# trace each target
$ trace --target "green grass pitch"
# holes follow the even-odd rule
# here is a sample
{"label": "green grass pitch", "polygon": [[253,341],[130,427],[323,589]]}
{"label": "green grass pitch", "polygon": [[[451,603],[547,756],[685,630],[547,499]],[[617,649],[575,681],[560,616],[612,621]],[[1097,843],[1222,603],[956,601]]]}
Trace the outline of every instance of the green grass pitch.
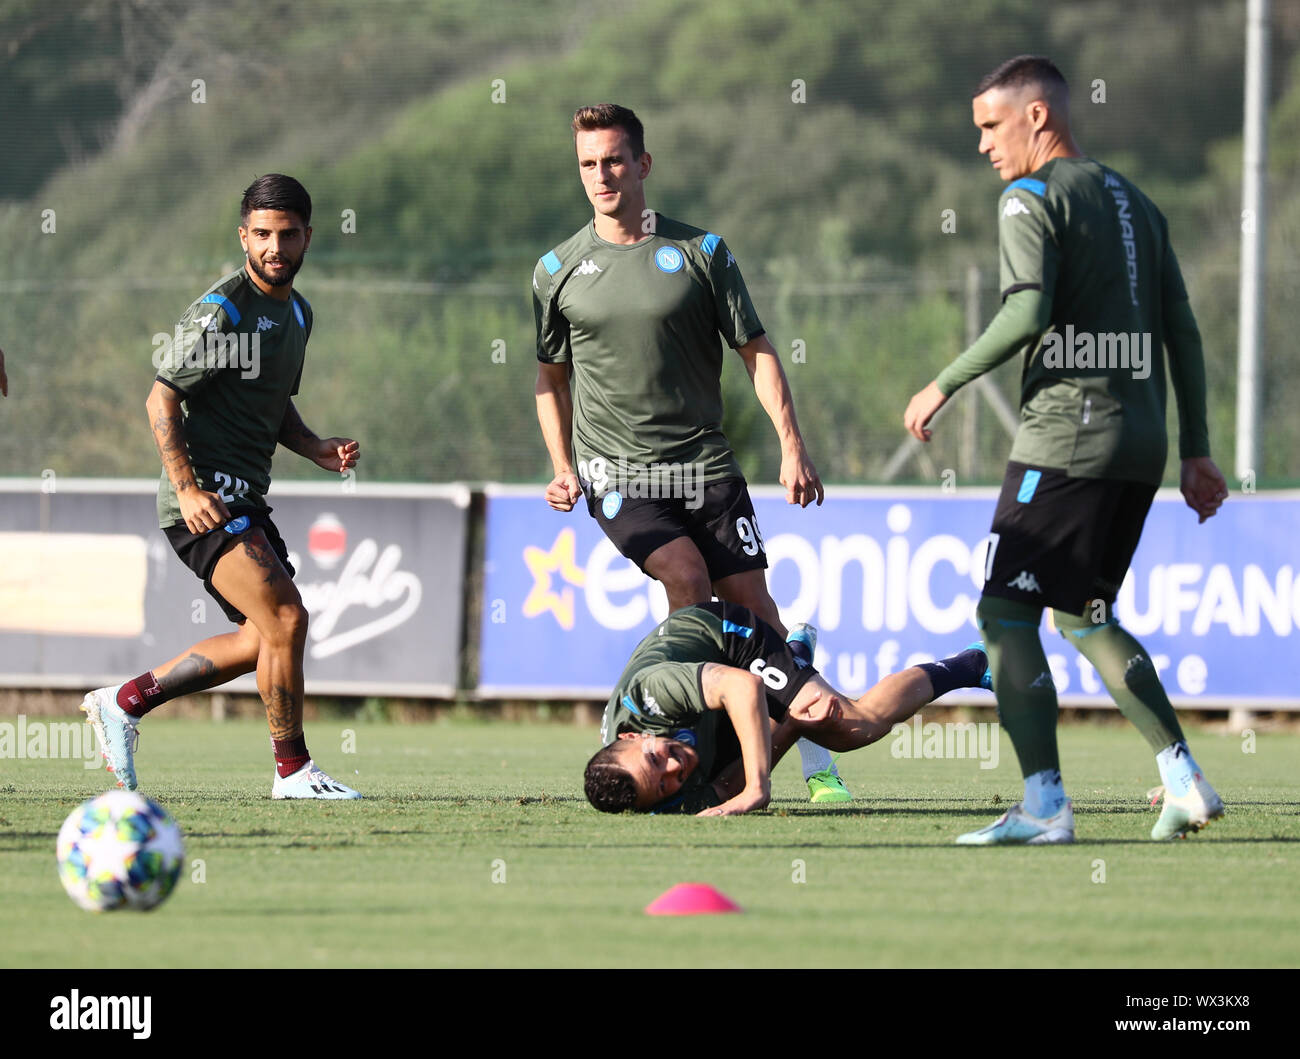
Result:
{"label": "green grass pitch", "polygon": [[[1251,753],[1241,737],[1191,730],[1191,747],[1228,804],[1228,816],[1187,841],[1156,845],[1146,838],[1156,815],[1142,795],[1159,781],[1146,746],[1132,728],[1077,724],[1061,728],[1064,775],[1076,807],[1078,843],[1072,847],[975,849],[953,847],[953,836],[989,822],[1021,793],[1018,769],[1004,735],[998,769],[981,771],[976,761],[894,758],[890,738],[839,761],[857,801],[848,807],[809,806],[794,760],[777,769],[770,810],[734,819],[607,817],[588,809],[579,786],[596,733],[556,724],[454,723],[399,725],[321,721],[308,725],[308,742],[322,768],[367,794],[360,803],[274,803],[269,800],[271,764],[264,724],[243,721],[220,724],[159,718],[146,722],[137,762],[143,789],[171,810],[187,834],[186,869],[171,900],[154,913],[87,914],[68,901],[55,874],[53,839],[67,812],[111,781],[75,760],[0,760],[0,903],[8,920],[0,936],[0,966],[114,968],[126,951],[138,967],[276,967],[290,950],[328,967],[684,966],[1006,967],[1295,966],[1300,932],[1300,817],[1294,789],[1300,770],[1300,735],[1259,733]],[[652,898],[679,881],[708,881],[741,904],[744,914],[672,919],[643,915]],[[342,752],[347,728],[354,732],[355,753]]]}

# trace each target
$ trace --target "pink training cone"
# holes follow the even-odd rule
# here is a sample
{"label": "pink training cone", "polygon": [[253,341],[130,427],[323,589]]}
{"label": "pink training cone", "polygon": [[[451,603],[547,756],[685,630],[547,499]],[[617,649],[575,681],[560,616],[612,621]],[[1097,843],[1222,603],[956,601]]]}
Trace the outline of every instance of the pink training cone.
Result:
{"label": "pink training cone", "polygon": [[674,886],[654,900],[644,911],[650,915],[690,915],[741,912],[741,908],[714,887],[701,883],[682,883]]}

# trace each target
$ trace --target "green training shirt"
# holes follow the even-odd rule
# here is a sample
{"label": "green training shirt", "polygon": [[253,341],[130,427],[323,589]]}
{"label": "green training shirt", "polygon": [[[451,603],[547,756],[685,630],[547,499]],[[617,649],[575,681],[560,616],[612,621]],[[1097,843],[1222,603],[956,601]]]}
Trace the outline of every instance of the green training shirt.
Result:
{"label": "green training shirt", "polygon": [[[1182,456],[1209,455],[1203,358],[1198,333],[1181,325],[1190,315],[1185,287],[1163,215],[1139,189],[1112,170],[1088,158],[1059,158],[1005,187],[998,206],[1002,299],[1023,290],[1039,291],[1051,304],[1048,329],[1025,343],[1021,393],[1021,423],[1009,458],[1018,462],[1057,469],[1073,477],[1123,479],[1158,485],[1162,479],[1167,451],[1165,345],[1172,338],[1169,353],[1183,426]],[[948,394],[1017,351],[1011,347],[991,359],[960,357],[937,378],[939,389]]]}
{"label": "green training shirt", "polygon": [[[218,493],[227,505],[265,507],[273,455],[289,400],[298,390],[313,317],[309,303],[295,291],[287,302],[264,295],[242,269],[220,280],[189,307],[165,345],[156,350],[157,378],[181,395],[185,437],[199,488]],[[177,496],[164,469],[159,484],[157,506],[160,526],[166,527],[182,521]]]}
{"label": "green training shirt", "polygon": [[[764,659],[762,630],[732,621],[697,605],[674,611],[635,648],[607,703],[601,726],[602,741],[606,746],[624,732],[647,733],[692,741],[700,762],[682,790],[704,786],[726,762],[715,761],[720,724],[731,725],[725,711],[707,708],[701,682],[704,665],[712,663],[753,671],[756,660]],[[796,688],[816,671],[808,667],[782,687]]]}
{"label": "green training shirt", "polygon": [[541,258],[533,273],[538,361],[569,364],[573,405],[573,458],[579,475],[597,497],[645,474],[648,466],[692,464],[693,480],[702,484],[742,474],[721,427],[723,411],[721,380],[723,353],[718,334],[734,349],[764,333],[735,260],[720,236],[656,215],[654,234],[632,246],[609,243],[596,236],[594,221]]}

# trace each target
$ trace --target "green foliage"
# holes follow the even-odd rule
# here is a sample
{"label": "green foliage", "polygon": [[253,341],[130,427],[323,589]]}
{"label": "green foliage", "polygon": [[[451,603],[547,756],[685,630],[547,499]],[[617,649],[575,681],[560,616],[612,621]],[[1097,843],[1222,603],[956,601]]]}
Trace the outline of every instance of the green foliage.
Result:
{"label": "green foliage", "polygon": [[[825,479],[871,481],[900,442],[905,401],[961,348],[966,267],[982,267],[986,319],[995,306],[997,177],[978,156],[968,102],[974,83],[1001,58],[1030,49],[1054,55],[1074,87],[1072,116],[1083,148],[1136,178],[1167,213],[1205,338],[1215,453],[1229,466],[1235,413],[1236,279],[1239,227],[1242,6],[1210,2],[1135,6],[1111,0],[1055,6],[1010,0],[956,6],[947,0],[571,3],[532,7],[502,0],[293,5],[286,0],[77,4],[9,1],[0,11],[0,93],[7,119],[0,138],[0,339],[12,378],[0,459],[9,474],[157,474],[141,404],[151,380],[151,335],[170,329],[188,302],[242,260],[235,230],[241,189],[263,171],[294,172],[314,194],[314,241],[299,284],[318,312],[300,403],[310,424],[362,440],[367,478],[539,480],[549,473],[534,415],[528,276],[536,259],[588,220],[567,124],[576,105],[610,98],[634,106],[647,124],[651,207],[726,236],[794,385],[802,428]],[[1300,398],[1290,285],[1297,271],[1300,22],[1276,19],[1263,482],[1300,479],[1300,427],[1287,412]],[[776,480],[776,441],[738,363],[730,358],[726,430],[757,480]],[[997,479],[1007,446],[1000,428],[985,414],[977,427],[975,477]],[[915,474],[954,465],[970,443],[945,426]],[[284,453],[276,476],[313,473]],[[805,342],[806,363],[791,362],[794,341]],[[1014,366],[998,382],[1015,390]]]}

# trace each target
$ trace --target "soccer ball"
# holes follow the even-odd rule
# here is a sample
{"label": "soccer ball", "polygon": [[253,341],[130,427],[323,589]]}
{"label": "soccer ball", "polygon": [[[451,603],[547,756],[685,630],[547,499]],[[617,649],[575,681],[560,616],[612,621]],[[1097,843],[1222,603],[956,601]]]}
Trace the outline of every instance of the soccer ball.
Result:
{"label": "soccer ball", "polygon": [[172,892],[181,869],[184,853],[181,829],[160,805],[137,793],[114,789],[82,804],[67,817],[58,834],[56,850],[59,876],[68,895],[81,907],[95,912],[129,908],[146,911],[157,906]]}

